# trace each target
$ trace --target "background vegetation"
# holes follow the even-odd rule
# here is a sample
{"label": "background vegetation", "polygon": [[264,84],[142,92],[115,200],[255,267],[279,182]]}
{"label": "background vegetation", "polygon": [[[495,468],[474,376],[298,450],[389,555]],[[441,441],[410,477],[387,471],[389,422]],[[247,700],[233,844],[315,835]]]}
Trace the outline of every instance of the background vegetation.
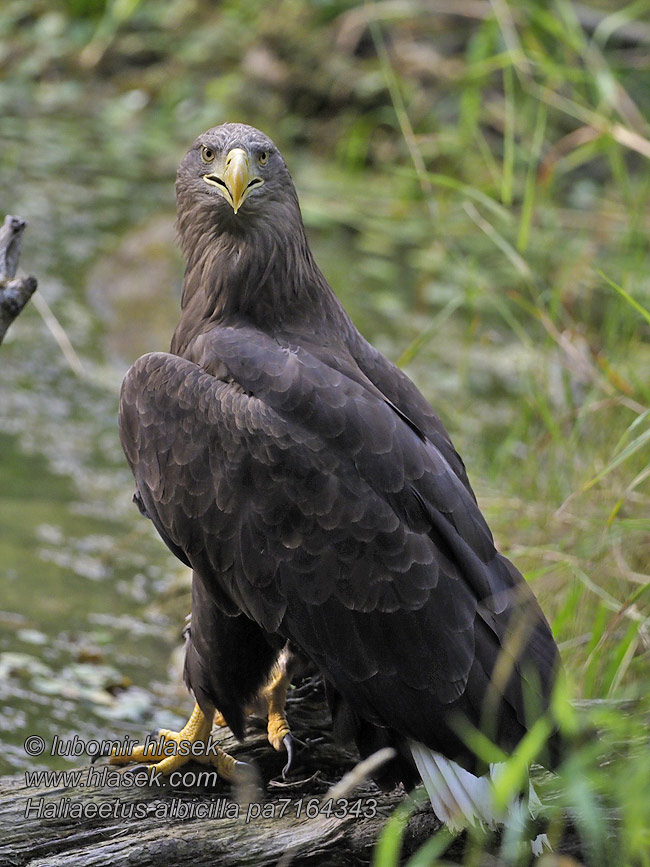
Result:
{"label": "background vegetation", "polygon": [[[10,767],[20,767],[20,729],[49,717],[49,697],[79,684],[51,725],[78,727],[89,677],[114,725],[141,724],[139,712],[154,701],[141,655],[161,653],[160,629],[184,615],[143,606],[166,591],[173,565],[127,508],[130,485],[113,426],[118,383],[128,363],[143,351],[166,346],[175,317],[182,265],[172,246],[174,166],[199,131],[228,119],[259,125],[276,140],[292,169],[317,260],[365,335],[407,370],[441,414],[467,466],[499,545],[523,570],[549,616],[577,697],[592,701],[581,712],[602,731],[602,740],[577,752],[557,786],[551,812],[555,828],[569,810],[578,826],[589,864],[650,864],[649,636],[650,492],[650,295],[648,195],[650,188],[650,2],[577,4],[562,0],[382,0],[360,4],[338,0],[291,0],[200,3],[196,0],[5,0],[0,11],[0,207],[31,221],[22,262],[39,277],[42,298],[14,324],[1,356],[0,566],[8,580],[0,598],[9,626],[0,663],[8,677],[5,725]],[[124,629],[129,655],[110,649]],[[117,698],[128,674],[130,702]]]}

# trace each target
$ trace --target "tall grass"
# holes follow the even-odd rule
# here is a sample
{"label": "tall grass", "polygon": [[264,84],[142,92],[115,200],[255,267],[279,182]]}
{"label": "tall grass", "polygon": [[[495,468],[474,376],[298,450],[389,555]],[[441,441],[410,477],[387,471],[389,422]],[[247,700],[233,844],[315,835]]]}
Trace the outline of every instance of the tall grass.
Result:
{"label": "tall grass", "polygon": [[[366,3],[379,61],[395,106],[395,114],[420,185],[430,181],[440,217],[435,228],[438,256],[418,261],[422,281],[430,280],[433,315],[401,359],[421,381],[436,363],[456,368],[448,411],[471,468],[479,470],[480,499],[501,542],[524,571],[542,601],[563,653],[574,696],[584,699],[577,718],[566,704],[557,720],[561,728],[596,727],[600,738],[574,748],[556,776],[542,779],[551,838],[559,845],[569,826],[585,864],[650,864],[649,638],[650,586],[650,476],[648,214],[650,151],[647,80],[649,68],[633,42],[615,43],[614,32],[650,7],[636,3],[580,22],[574,5],[560,0],[550,4],[497,2],[471,32],[455,79],[435,94],[435,104],[457,97],[444,122],[426,113],[410,118],[408,101],[395,93],[413,83],[399,80],[382,31],[383,3]],[[376,865],[390,864],[406,819],[401,813],[392,820],[376,851]],[[443,832],[407,864],[439,863],[449,841]],[[477,853],[496,844],[478,830],[471,831],[462,863],[477,864]],[[500,844],[503,863],[527,863],[531,856],[505,833]],[[441,338],[436,322],[449,311],[458,347]],[[436,280],[453,286],[436,304]],[[480,422],[467,432],[465,418],[478,415]]]}

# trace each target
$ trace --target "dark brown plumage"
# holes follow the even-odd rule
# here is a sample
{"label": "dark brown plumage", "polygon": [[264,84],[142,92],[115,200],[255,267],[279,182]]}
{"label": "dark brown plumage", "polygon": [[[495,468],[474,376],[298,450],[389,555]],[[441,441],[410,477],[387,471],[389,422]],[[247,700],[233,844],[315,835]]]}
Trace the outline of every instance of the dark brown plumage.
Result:
{"label": "dark brown plumage", "polygon": [[[228,123],[201,135],[177,171],[178,229],[187,264],[180,319],[169,352],[140,357],[124,378],[120,415],[121,440],[136,480],[138,500],[171,550],[193,569],[193,617],[186,664],[186,680],[204,711],[217,705],[234,731],[242,736],[245,704],[260,687],[285,640],[317,666],[325,678],[335,721],[366,753],[385,742],[396,745],[403,755],[393,770],[410,782],[414,773],[406,742],[417,741],[471,768],[475,757],[458,735],[459,719],[483,728],[506,751],[515,747],[533,720],[547,708],[559,657],[546,620],[518,570],[497,552],[458,455],[438,417],[408,378],[361,337],[315,264],[306,239],[294,186],[280,153],[266,136],[251,127]],[[229,179],[238,170],[236,185],[250,179],[239,200]],[[500,682],[490,685],[498,660],[506,659]]]}

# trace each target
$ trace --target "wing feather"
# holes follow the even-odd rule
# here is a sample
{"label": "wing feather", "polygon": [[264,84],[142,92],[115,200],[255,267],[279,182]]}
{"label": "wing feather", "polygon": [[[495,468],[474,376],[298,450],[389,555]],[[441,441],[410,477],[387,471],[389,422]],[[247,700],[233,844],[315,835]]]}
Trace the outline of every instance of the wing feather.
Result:
{"label": "wing feather", "polygon": [[[464,468],[439,421],[418,392],[368,352],[351,376],[301,347],[289,346],[255,329],[220,327],[197,339],[190,360],[162,353],[142,357],[130,370],[123,385],[120,421],[123,443],[144,507],[167,544],[214,587],[224,611],[242,611],[268,632],[281,632],[312,658],[365,718],[391,727],[434,748],[450,747],[445,713],[453,707],[477,720],[485,684],[505,643],[512,611],[529,610],[535,625],[520,657],[533,666],[556,664],[554,645],[544,618],[520,574],[498,553],[466,479]],[[524,711],[517,677],[503,691],[512,713],[519,719]]]}

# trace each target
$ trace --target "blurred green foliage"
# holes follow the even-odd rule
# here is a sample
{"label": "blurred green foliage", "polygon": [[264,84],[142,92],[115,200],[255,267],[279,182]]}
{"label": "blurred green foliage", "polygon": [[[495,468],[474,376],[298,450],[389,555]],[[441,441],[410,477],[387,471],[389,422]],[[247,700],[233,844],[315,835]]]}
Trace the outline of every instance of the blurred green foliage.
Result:
{"label": "blurred green foliage", "polygon": [[650,456],[650,295],[648,195],[650,191],[650,3],[480,0],[380,0],[366,3],[296,0],[225,2],[129,0],[5,0],[0,11],[0,193],[5,210],[30,211],[42,263],[84,293],[84,275],[92,261],[129,227],[172,205],[171,183],[176,162],[198,132],[228,119],[263,127],[281,147],[294,174],[316,256],[365,335],[404,366],[439,410],[467,464],[498,542],[523,570],[549,615],[577,696],[629,702],[583,711],[604,732],[601,745],[576,752],[553,804],[552,822],[573,811],[592,863],[650,865],[650,753],[647,734],[649,675]]}

